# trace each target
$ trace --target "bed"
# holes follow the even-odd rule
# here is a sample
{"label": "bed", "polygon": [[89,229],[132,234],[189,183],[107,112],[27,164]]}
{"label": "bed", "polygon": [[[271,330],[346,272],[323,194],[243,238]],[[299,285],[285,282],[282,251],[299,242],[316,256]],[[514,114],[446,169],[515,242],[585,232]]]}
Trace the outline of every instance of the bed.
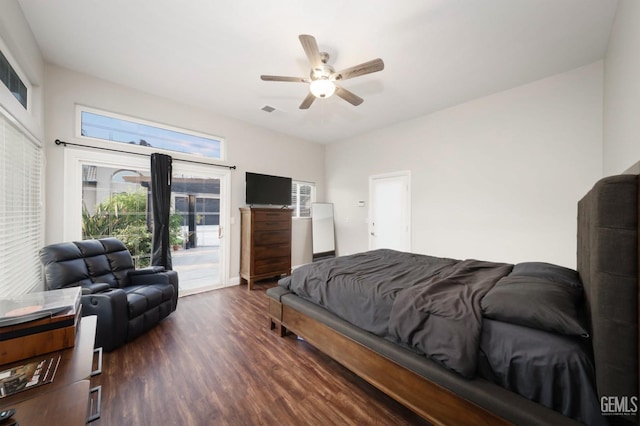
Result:
{"label": "bed", "polygon": [[638,424],[638,305],[639,257],[638,224],[640,220],[639,175],[622,175],[601,179],[578,204],[577,271],[536,261],[515,264],[440,258],[417,254],[381,250],[330,259],[297,268],[292,275],[281,280],[278,286],[267,290],[270,327],[284,336],[291,331],[433,424]]}

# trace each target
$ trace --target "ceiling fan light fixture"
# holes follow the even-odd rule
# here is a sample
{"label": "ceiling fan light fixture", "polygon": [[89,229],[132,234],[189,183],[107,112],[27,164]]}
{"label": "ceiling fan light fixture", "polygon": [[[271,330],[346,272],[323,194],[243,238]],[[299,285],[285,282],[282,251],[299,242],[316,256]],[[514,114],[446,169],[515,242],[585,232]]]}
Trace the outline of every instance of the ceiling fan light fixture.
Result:
{"label": "ceiling fan light fixture", "polygon": [[310,83],[310,90],[312,94],[318,98],[328,98],[335,93],[336,87],[334,83],[326,77],[322,77]]}
{"label": "ceiling fan light fixture", "polygon": [[325,52],[320,52],[315,38],[311,35],[301,34],[299,39],[311,67],[309,78],[267,75],[259,76],[264,81],[272,81],[309,83],[309,91],[298,108],[304,110],[308,109],[316,98],[328,98],[334,94],[354,106],[360,105],[364,100],[343,87],[336,85],[334,81],[340,81],[384,70],[384,62],[379,58],[357,65],[336,72],[332,66],[328,64],[329,54]]}

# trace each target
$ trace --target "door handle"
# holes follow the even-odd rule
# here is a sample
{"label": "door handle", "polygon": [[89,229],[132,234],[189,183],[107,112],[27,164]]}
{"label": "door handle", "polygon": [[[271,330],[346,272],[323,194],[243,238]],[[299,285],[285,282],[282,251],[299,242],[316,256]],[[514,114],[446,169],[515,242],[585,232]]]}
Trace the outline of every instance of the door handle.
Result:
{"label": "door handle", "polygon": [[221,226],[219,226],[218,234],[218,238],[220,239],[223,238],[223,227]]}

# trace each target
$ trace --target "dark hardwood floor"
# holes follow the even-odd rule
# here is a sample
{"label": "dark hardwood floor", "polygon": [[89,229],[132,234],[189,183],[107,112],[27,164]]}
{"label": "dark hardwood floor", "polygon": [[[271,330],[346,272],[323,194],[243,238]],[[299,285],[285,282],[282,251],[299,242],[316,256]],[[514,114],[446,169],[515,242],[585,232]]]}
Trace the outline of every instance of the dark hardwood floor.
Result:
{"label": "dark hardwood floor", "polygon": [[258,283],[251,293],[243,285],[186,297],[179,300],[177,311],[149,332],[113,352],[104,354],[102,374],[92,379],[92,386],[102,385],[102,417],[92,425],[404,425],[419,425],[428,423],[292,334],[282,339],[269,329],[266,313],[267,300],[265,290],[276,283]]}

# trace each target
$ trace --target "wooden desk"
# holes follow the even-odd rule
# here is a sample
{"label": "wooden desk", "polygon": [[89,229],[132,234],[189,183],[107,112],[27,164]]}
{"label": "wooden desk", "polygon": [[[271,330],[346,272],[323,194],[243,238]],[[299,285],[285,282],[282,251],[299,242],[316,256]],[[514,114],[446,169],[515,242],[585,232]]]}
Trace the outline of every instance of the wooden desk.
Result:
{"label": "wooden desk", "polygon": [[[85,425],[87,419],[89,395],[89,380],[92,370],[96,329],[96,316],[82,317],[76,339],[76,343],[74,347],[51,353],[46,355],[60,354],[61,358],[54,380],[50,383],[0,399],[0,410],[10,408],[16,408],[15,419],[22,425],[51,425],[55,424],[74,425]],[[39,356],[0,366],[0,371],[32,361],[38,360],[43,356]]]}

